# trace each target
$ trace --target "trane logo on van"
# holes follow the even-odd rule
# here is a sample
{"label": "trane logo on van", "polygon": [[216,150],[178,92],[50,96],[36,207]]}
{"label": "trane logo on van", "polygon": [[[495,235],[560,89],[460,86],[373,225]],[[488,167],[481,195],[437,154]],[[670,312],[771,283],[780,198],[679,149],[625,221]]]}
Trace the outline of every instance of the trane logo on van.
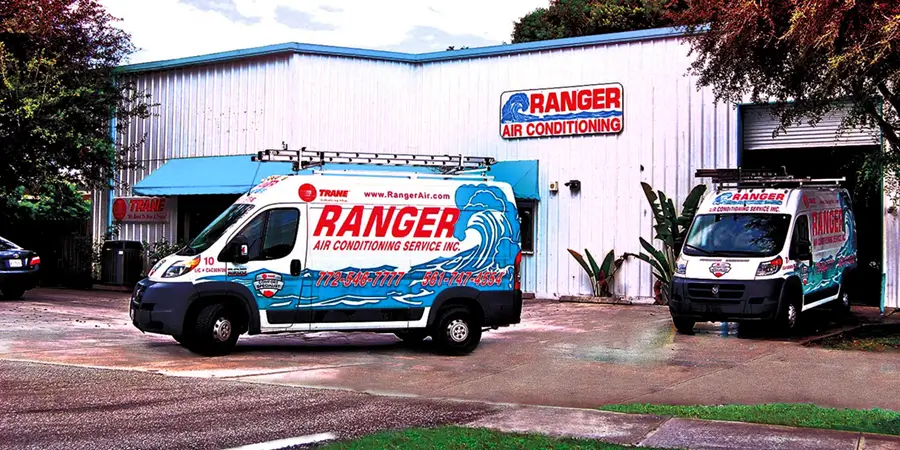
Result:
{"label": "trane logo on van", "polygon": [[319,194],[323,197],[330,197],[343,198],[347,198],[349,194],[349,190],[342,190],[320,189]]}
{"label": "trane logo on van", "polygon": [[325,205],[315,227],[314,236],[358,237],[429,238],[452,238],[460,212],[457,208],[426,207],[420,208],[410,206],[404,207],[392,207],[374,206],[366,217],[365,206],[358,205],[351,208],[345,208],[339,205]]}

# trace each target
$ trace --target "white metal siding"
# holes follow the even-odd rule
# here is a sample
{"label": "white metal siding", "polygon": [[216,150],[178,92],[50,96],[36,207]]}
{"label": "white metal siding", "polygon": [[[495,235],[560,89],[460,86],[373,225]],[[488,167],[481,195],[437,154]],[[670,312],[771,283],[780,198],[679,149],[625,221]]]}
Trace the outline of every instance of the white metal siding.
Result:
{"label": "white metal siding", "polygon": [[[614,248],[617,255],[640,252],[639,236],[651,241],[652,214],[639,184],[642,180],[672,196],[679,205],[694,184],[693,172],[700,167],[733,167],[736,163],[736,116],[733,107],[714,103],[710,90],[697,91],[694,78],[683,77],[689,63],[686,46],[675,39],[670,39],[427,64],[422,69],[421,152],[496,156],[501,160],[539,159],[539,177],[541,200],[537,206],[536,255],[524,257],[523,288],[542,297],[590,293],[590,286],[579,265],[568,253],[566,248],[589,249],[598,259]],[[620,135],[504,141],[499,134],[500,98],[502,91],[598,83],[621,82],[624,88],[625,129]],[[616,292],[622,296],[652,296],[652,278],[648,265],[632,258],[617,275]],[[582,182],[582,191],[575,196],[562,184],[575,178]],[[548,183],[558,180],[560,192],[551,196]]]}
{"label": "white metal siding", "polygon": [[[154,117],[131,124],[123,139],[127,142],[136,142],[146,134],[146,140],[135,156],[144,168],[119,174],[123,187],[116,190],[115,196],[131,196],[131,187],[170,159],[188,157],[251,154],[266,148],[280,148],[282,141],[294,147],[338,149],[372,149],[400,151],[416,145],[417,127],[413,119],[416,76],[414,67],[401,63],[365,61],[342,58],[294,54],[258,58],[225,63],[138,74],[135,78],[139,88],[151,93],[151,102],[157,104]],[[120,238],[152,242],[162,239],[173,241],[177,235],[177,216],[173,208],[169,224],[124,224]],[[93,224],[95,239],[101,239],[107,229],[109,192],[99,192]]]}
{"label": "white metal siding", "polygon": [[[695,182],[693,172],[700,167],[733,167],[736,163],[737,117],[732,106],[716,104],[710,90],[697,90],[694,78],[683,76],[689,65],[688,48],[675,38],[476,59],[449,61],[416,66],[407,64],[310,55],[275,56],[227,63],[140,74],[139,83],[150,90],[154,102],[161,103],[157,117],[131,125],[127,138],[130,142],[149,132],[139,156],[147,168],[122,175],[130,187],[170,158],[251,153],[287,142],[292,146],[338,150],[368,150],[493,155],[502,160],[539,159],[541,199],[537,208],[535,255],[524,257],[524,289],[543,297],[589,293],[589,282],[566,248],[589,249],[600,258],[608,251],[640,253],[639,236],[651,240],[652,215],[640,188],[642,180],[674,197],[679,206]],[[502,91],[618,81],[625,87],[625,125],[621,135],[505,141],[499,136],[500,95]],[[652,277],[647,264],[632,258],[617,275],[616,293],[632,297],[652,295]],[[172,223],[161,225],[127,225],[121,238],[151,241],[174,238],[176,216],[172,213]],[[102,193],[95,216],[96,237],[105,233],[107,196]],[[582,180],[582,191],[575,196],[562,184],[572,179]],[[560,193],[550,196],[548,182],[559,181]],[[115,195],[130,195],[129,188]]]}
{"label": "white metal siding", "polygon": [[817,147],[878,145],[880,140],[878,131],[870,128],[848,129],[840,133],[841,125],[846,114],[841,110],[833,111],[826,115],[814,126],[810,126],[805,119],[780,131],[773,139],[773,133],[780,125],[780,121],[771,113],[772,107],[765,105],[754,105],[741,107],[743,135],[741,144],[745,150],[756,150]]}

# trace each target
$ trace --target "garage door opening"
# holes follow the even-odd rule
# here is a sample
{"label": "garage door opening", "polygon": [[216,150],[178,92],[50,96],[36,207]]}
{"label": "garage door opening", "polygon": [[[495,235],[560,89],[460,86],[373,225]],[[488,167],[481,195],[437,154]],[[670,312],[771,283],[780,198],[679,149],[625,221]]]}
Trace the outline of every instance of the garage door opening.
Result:
{"label": "garage door opening", "polygon": [[847,129],[839,132],[847,110],[838,109],[827,114],[814,126],[808,125],[805,120],[789,127],[773,137],[773,131],[778,128],[779,122],[768,105],[742,105],[740,109],[741,128],[741,141],[739,163],[742,168],[779,170],[783,167],[789,175],[797,177],[828,178],[846,178],[842,186],[849,191],[857,225],[857,255],[859,290],[851,302],[856,305],[881,306],[884,252],[883,230],[884,220],[882,205],[883,193],[881,185],[861,184],[858,174],[863,162],[880,150],[881,137],[880,130],[869,128]]}

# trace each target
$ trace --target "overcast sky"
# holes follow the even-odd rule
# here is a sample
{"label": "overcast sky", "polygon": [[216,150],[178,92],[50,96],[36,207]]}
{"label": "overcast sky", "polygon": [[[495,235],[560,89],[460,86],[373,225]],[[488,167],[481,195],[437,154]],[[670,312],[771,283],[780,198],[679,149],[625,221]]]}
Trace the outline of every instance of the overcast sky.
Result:
{"label": "overcast sky", "polygon": [[129,63],[161,60],[287,42],[296,42],[410,52],[415,53],[445,50],[449,45],[477,47],[509,42],[514,21],[535,8],[548,5],[548,0],[206,0],[100,0],[111,14],[123,20],[115,24],[130,33],[139,51],[131,57]]}

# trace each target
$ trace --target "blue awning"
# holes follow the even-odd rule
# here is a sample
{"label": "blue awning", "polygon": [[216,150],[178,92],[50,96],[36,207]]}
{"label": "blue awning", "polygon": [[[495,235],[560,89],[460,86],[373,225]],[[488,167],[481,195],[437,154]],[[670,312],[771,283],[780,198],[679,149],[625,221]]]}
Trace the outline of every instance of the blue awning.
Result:
{"label": "blue awning", "polygon": [[512,161],[501,161],[492,166],[489,173],[498,181],[508,182],[511,185],[516,198],[522,200],[540,200],[540,196],[538,180],[538,160],[514,160]]}
{"label": "blue awning", "polygon": [[292,163],[277,163],[273,162],[259,163],[251,161],[250,154],[230,156],[200,157],[172,159],[132,187],[135,195],[156,196],[199,195],[210,194],[243,194],[269,176],[292,174]]}
{"label": "blue awning", "polygon": [[[294,174],[291,163],[253,162],[249,155],[202,157],[172,159],[132,187],[135,195],[154,196],[202,195],[213,194],[243,194],[269,176]],[[497,180],[510,183],[517,199],[528,199],[539,200],[537,161],[505,161],[497,163],[491,167],[489,174]],[[326,165],[326,169],[344,170],[353,169],[372,171],[399,171],[423,173],[436,173],[435,169],[424,167],[370,166]],[[298,173],[312,173],[311,168]]]}

